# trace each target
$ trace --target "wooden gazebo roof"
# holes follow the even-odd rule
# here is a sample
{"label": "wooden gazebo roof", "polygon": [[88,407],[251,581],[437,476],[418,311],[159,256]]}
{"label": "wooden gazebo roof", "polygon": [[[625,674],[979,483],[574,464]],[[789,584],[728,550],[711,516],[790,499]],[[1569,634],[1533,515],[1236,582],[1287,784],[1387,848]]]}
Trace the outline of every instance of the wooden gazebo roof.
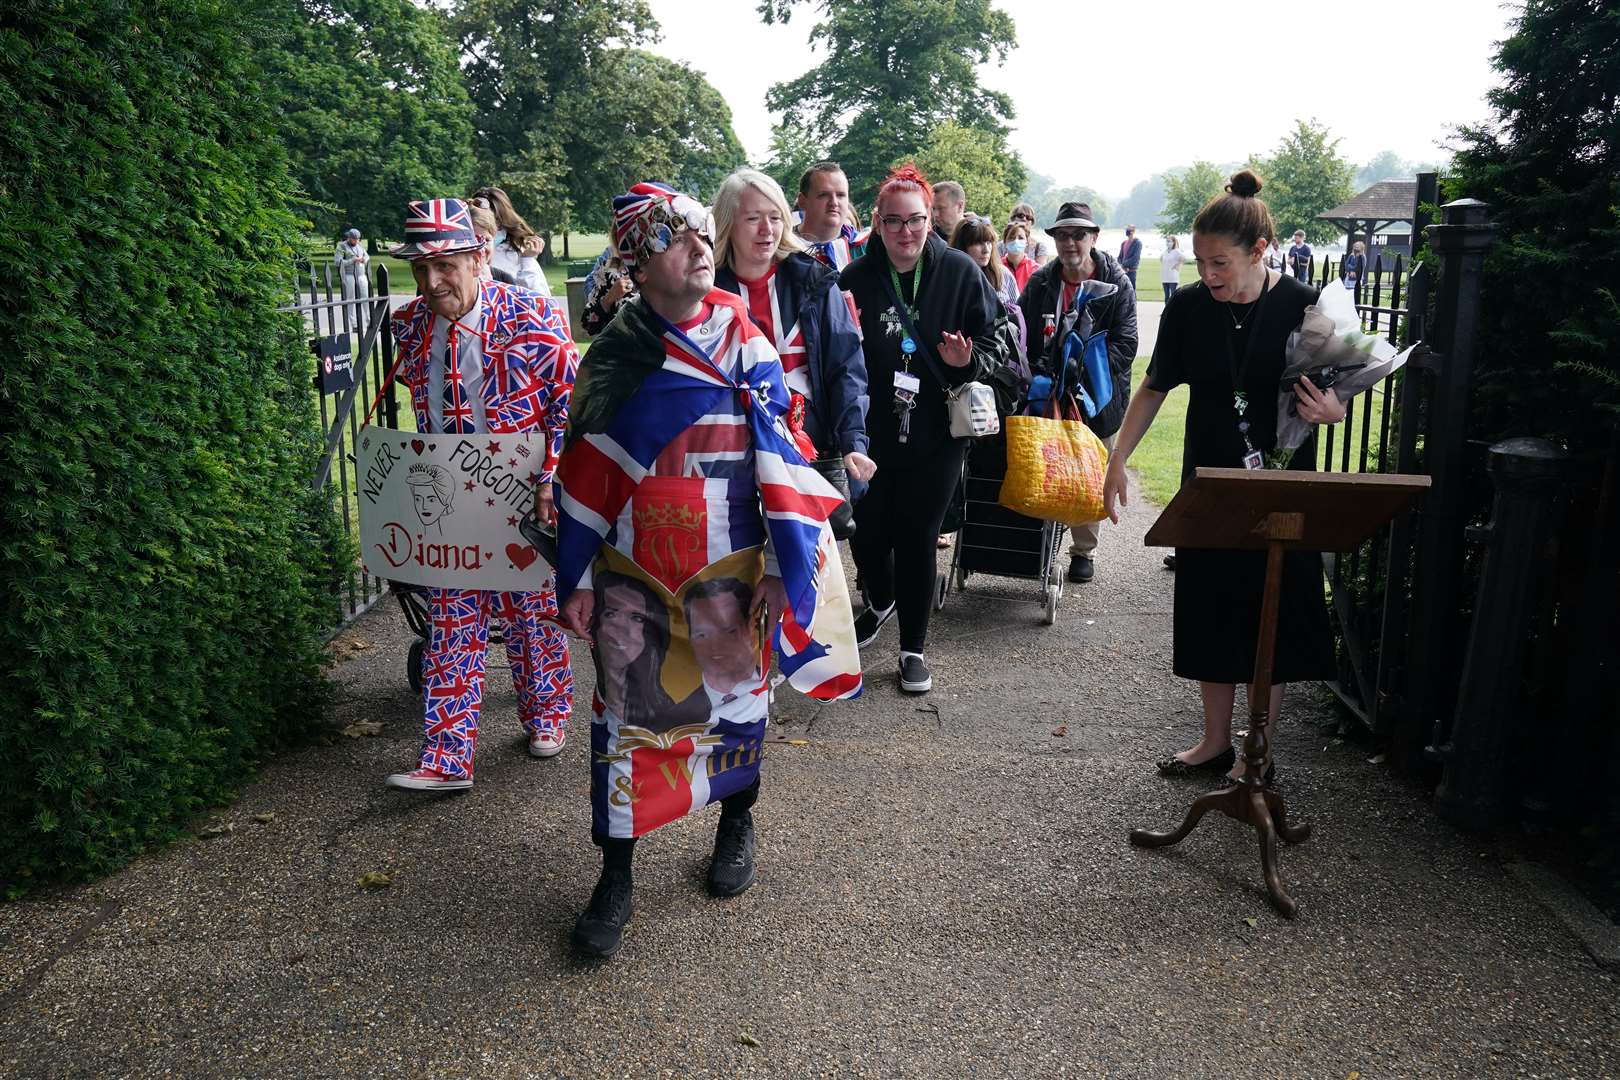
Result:
{"label": "wooden gazebo roof", "polygon": [[1317,218],[1352,228],[1364,222],[1411,222],[1414,214],[1417,184],[1416,180],[1384,180],[1374,184],[1346,203],[1318,214]]}

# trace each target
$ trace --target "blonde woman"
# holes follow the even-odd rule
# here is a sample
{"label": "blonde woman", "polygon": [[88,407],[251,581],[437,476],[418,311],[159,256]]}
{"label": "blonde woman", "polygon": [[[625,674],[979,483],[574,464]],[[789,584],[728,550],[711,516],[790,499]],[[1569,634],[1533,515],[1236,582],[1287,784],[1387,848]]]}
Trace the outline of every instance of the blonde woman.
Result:
{"label": "blonde woman", "polygon": [[1365,245],[1362,241],[1356,241],[1341,264],[1340,273],[1341,280],[1347,289],[1354,291],[1365,273],[1366,264]]}
{"label": "blonde woman", "polygon": [[[868,395],[860,336],[850,307],[838,287],[838,274],[806,253],[805,243],[791,230],[792,212],[778,183],[761,172],[745,169],[732,173],[722,184],[714,203],[716,286],[742,297],[755,324],[767,334],[782,360],[786,384],[794,400],[789,423],[814,445],[806,459],[840,458],[851,482],[853,499],[858,499],[876,467],[867,454],[866,418]],[[835,520],[835,532],[849,532]]]}

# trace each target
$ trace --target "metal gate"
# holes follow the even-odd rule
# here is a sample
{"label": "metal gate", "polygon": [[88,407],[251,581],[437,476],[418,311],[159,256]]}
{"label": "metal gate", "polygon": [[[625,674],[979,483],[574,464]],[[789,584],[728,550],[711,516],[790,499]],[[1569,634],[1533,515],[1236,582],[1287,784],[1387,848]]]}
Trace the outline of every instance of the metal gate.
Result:
{"label": "metal gate", "polygon": [[[1460,677],[1467,484],[1475,482],[1468,458],[1468,401],[1477,342],[1481,266],[1495,233],[1483,204],[1465,198],[1444,206],[1441,222],[1430,224],[1430,209],[1437,200],[1437,176],[1419,175],[1413,234],[1427,237],[1430,258],[1414,265],[1380,260],[1358,285],[1357,302],[1366,331],[1384,334],[1393,343],[1421,343],[1402,371],[1348,403],[1346,421],[1323,433],[1320,467],[1331,471],[1374,471],[1429,475],[1433,484],[1420,510],[1401,516],[1356,551],[1323,557],[1339,640],[1339,676],[1330,686],[1345,705],[1372,733],[1387,738],[1398,768],[1421,772],[1431,761],[1430,748],[1443,741]],[[1334,279],[1332,265],[1322,264],[1320,282]]]}
{"label": "metal gate", "polygon": [[[1387,525],[1353,552],[1324,554],[1323,560],[1338,637],[1338,675],[1329,685],[1341,702],[1367,727],[1376,730],[1376,694],[1384,605],[1390,588],[1404,589],[1404,576],[1388,579],[1394,564],[1388,560],[1392,527]],[[1396,472],[1398,436],[1415,428],[1405,422],[1407,373],[1401,370],[1347,403],[1345,421],[1321,430],[1317,467],[1325,472]],[[1422,311],[1430,285],[1430,267],[1396,255],[1389,264],[1380,253],[1356,286],[1356,301],[1364,332],[1385,337],[1393,345],[1422,340],[1413,311]],[[1319,286],[1336,278],[1332,260],[1323,260]]]}
{"label": "metal gate", "polygon": [[[369,408],[395,359],[390,320],[389,274],[385,265],[376,269],[370,298],[345,298],[335,285],[333,265],[309,263],[300,270],[293,284],[293,301],[280,310],[301,314],[317,361],[312,390],[319,400],[319,412],[325,441],[323,454],[312,480],[313,487],[329,491],[353,547],[359,534],[354,444]],[[366,572],[357,558],[334,581],[329,628],[334,632],[367,610],[387,591],[387,582]],[[371,424],[398,429],[401,413],[397,399],[398,388],[392,385],[380,400]],[[340,378],[346,357],[349,377]],[[402,414],[411,419],[408,408]]]}

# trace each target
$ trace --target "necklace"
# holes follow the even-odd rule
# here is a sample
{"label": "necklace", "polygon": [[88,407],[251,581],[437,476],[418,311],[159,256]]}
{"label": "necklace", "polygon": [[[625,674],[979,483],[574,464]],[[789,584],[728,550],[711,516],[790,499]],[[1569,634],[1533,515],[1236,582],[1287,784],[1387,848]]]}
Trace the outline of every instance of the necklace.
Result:
{"label": "necklace", "polygon": [[1244,311],[1241,318],[1233,314],[1234,305],[1228,301],[1225,306],[1227,315],[1231,319],[1234,330],[1241,330],[1248,319],[1257,301],[1252,301],[1244,307]]}
{"label": "necklace", "polygon": [[1259,303],[1264,300],[1270,285],[1270,275],[1267,271],[1262,279],[1262,285],[1259,295],[1255,300],[1245,304],[1241,318],[1233,313],[1235,305],[1230,301],[1225,301],[1225,307],[1228,318],[1232,320],[1233,330],[1241,330],[1254,311],[1258,310]]}

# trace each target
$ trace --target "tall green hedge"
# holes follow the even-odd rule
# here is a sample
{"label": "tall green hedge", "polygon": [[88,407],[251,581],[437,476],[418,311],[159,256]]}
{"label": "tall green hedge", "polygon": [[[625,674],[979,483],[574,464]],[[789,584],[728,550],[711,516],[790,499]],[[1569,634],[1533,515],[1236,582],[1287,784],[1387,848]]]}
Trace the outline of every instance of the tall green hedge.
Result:
{"label": "tall green hedge", "polygon": [[287,298],[296,223],[286,211],[292,190],[272,108],[249,47],[265,33],[235,0],[11,0],[0,13],[0,282],[5,324],[0,362],[0,582],[2,586],[0,732],[8,752],[0,776],[0,888],[14,894],[35,882],[104,871],[227,796],[271,749],[304,735],[323,714],[322,595],[339,542],[330,509],[309,487],[318,447],[299,322],[274,309]]}

